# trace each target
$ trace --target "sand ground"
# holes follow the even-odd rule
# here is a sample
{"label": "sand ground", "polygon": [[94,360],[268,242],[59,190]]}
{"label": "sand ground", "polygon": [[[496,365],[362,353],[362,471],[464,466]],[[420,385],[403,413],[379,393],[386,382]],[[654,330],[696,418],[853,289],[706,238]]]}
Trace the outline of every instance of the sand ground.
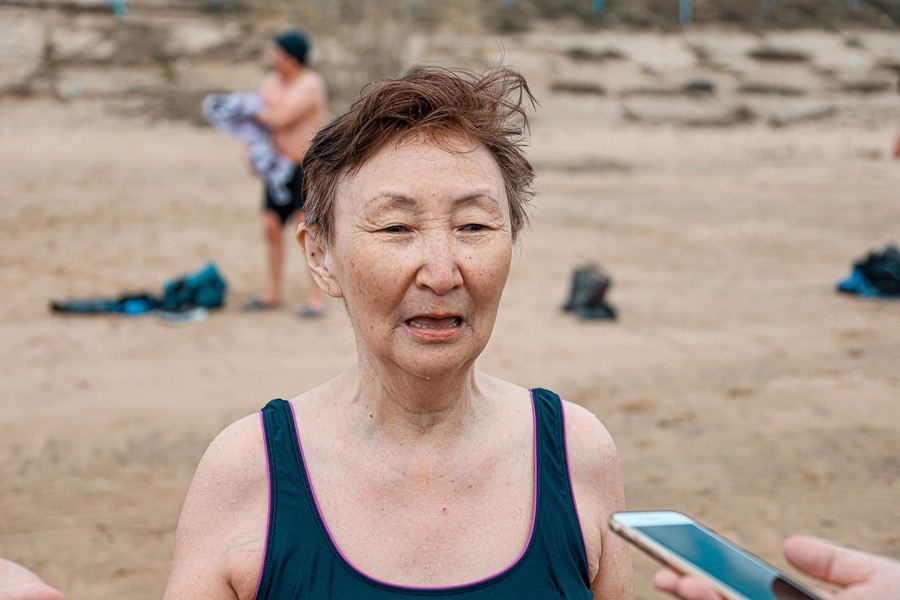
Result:
{"label": "sand ground", "polygon": [[[507,41],[507,59],[533,79],[542,107],[535,117],[531,156],[538,170],[538,197],[505,293],[495,334],[479,363],[480,368],[523,385],[548,387],[596,412],[618,442],[630,508],[670,508],[686,511],[780,565],[779,541],[790,532],[811,532],[900,558],[897,505],[900,500],[900,305],[841,296],[832,289],[854,259],[897,238],[900,221],[900,164],[887,156],[897,129],[895,97],[840,99],[841,111],[858,105],[864,118],[838,117],[775,130],[761,120],[735,127],[691,127],[621,118],[623,101],[548,93],[553,78],[541,67],[556,40],[547,33]],[[354,360],[353,336],[338,304],[315,323],[296,319],[291,309],[245,315],[235,308],[258,292],[263,282],[263,253],[258,221],[258,184],[239,166],[240,148],[209,128],[109,114],[109,100],[4,99],[0,109],[0,486],[0,554],[24,561],[75,598],[160,598],[165,585],[178,513],[193,470],[207,444],[223,426],[278,396],[292,396],[333,376]],[[164,279],[213,259],[231,282],[229,306],[202,323],[174,328],[149,318],[63,318],[47,312],[48,299],[158,288]],[[590,260],[602,263],[615,278],[610,298],[622,315],[615,323],[582,323],[559,311],[573,268]],[[308,284],[297,252],[289,253],[287,307],[299,306]],[[635,554],[638,597],[655,598],[647,582],[653,563]],[[562,73],[570,80],[587,77],[574,67]],[[631,110],[663,114],[648,104]]]}

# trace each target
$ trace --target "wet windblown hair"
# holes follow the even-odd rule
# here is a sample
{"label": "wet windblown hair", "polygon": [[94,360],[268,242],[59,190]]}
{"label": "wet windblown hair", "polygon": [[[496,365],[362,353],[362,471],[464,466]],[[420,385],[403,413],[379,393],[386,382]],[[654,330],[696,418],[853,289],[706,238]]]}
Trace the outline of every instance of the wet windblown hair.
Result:
{"label": "wet windblown hair", "polygon": [[527,207],[534,194],[530,187],[534,177],[533,169],[523,153],[528,131],[526,109],[535,103],[523,75],[507,67],[497,68],[481,75],[465,71],[433,67],[415,68],[403,77],[375,83],[343,114],[324,127],[314,138],[303,162],[304,175],[303,192],[306,224],[314,229],[324,244],[333,242],[333,214],[336,191],[344,177],[355,174],[367,160],[388,144],[397,143],[420,136],[448,151],[456,151],[460,139],[485,146],[497,162],[503,177],[510,210],[513,240],[527,221]]}

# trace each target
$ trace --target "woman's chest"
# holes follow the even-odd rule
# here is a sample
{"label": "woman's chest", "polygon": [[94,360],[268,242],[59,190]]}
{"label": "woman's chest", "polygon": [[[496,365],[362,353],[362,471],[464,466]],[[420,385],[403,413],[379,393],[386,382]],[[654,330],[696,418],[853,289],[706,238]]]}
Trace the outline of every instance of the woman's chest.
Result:
{"label": "woman's chest", "polygon": [[477,473],[470,470],[423,473],[419,476],[399,476],[388,469],[344,469],[339,473],[312,478],[319,514],[330,536],[330,540],[353,565],[369,576],[400,585],[427,586],[457,585],[488,577],[510,566],[522,553],[531,537],[534,505],[533,471],[530,460],[523,456],[521,460],[504,460]]}

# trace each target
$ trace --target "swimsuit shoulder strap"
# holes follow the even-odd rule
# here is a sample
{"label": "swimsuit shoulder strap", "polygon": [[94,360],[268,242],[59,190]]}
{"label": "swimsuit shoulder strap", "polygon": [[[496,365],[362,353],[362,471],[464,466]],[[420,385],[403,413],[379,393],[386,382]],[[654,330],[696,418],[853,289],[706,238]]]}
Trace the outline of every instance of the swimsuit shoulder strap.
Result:
{"label": "swimsuit shoulder strap", "polygon": [[293,409],[289,402],[282,399],[277,399],[269,402],[261,411],[269,473],[269,507],[266,544],[256,599],[295,597],[293,587],[289,582],[295,580],[295,574],[286,572],[295,561],[297,552],[315,551],[310,546],[321,540],[320,528],[315,517],[315,506],[299,444]]}
{"label": "swimsuit shoulder strap", "polygon": [[558,395],[546,389],[534,388],[532,392],[537,440],[538,498],[536,526],[540,542],[550,554],[565,564],[578,565],[579,574],[585,584],[589,586],[589,575],[585,547],[570,477],[565,432],[565,416],[562,401]]}

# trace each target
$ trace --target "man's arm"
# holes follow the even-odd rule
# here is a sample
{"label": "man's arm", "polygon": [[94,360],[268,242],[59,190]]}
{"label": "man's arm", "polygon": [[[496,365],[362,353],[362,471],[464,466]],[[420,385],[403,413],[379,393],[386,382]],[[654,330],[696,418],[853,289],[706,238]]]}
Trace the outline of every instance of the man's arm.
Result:
{"label": "man's arm", "polygon": [[625,509],[625,500],[617,449],[612,438],[606,429],[592,413],[577,405],[566,403],[566,433],[571,475],[592,575],[591,589],[595,598],[606,600],[630,600],[634,598],[633,585],[633,573],[630,551],[626,542],[609,530],[607,520],[611,513]]}
{"label": "man's arm", "polygon": [[212,442],[200,462],[187,495],[177,529],[173,565],[165,596],[166,600],[204,598],[212,600],[234,600],[254,597],[266,538],[267,472],[259,415],[252,415],[228,427]]}

